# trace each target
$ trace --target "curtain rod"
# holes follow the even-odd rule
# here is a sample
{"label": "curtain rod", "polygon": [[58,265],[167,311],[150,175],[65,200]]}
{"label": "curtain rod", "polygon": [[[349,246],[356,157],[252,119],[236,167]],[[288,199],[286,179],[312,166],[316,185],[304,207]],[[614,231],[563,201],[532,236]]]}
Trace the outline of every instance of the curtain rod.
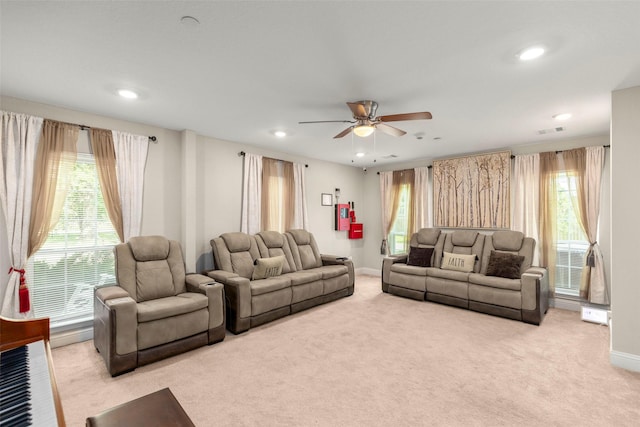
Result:
{"label": "curtain rod", "polygon": [[[247,154],[243,151],[239,151],[241,152],[238,152],[238,156],[241,157],[243,157]],[[305,168],[308,168],[309,166],[308,164],[304,164]],[[278,160],[280,159],[275,159]],[[282,161],[281,159],[280,161]]]}
{"label": "curtain rod", "polygon": [[[67,124],[69,124],[77,126],[81,129],[79,130],[86,130],[91,129],[91,127],[86,125],[70,123]],[[155,143],[157,140],[156,136],[148,136],[149,140]]]}
{"label": "curtain rod", "polygon": [[[554,152],[557,154],[561,153],[565,150],[558,150]],[[604,148],[610,148],[610,145],[603,145]],[[517,156],[514,155],[510,155],[511,159],[513,159]]]}
{"label": "curtain rod", "polygon": [[[556,154],[564,152],[562,151],[564,150],[562,150],[555,151]],[[610,148],[610,145],[603,145],[604,148]],[[511,155],[510,158],[513,159],[517,156],[514,155]],[[428,165],[427,168],[430,169],[432,168],[432,165]],[[380,172],[377,172],[378,175],[380,175]]]}

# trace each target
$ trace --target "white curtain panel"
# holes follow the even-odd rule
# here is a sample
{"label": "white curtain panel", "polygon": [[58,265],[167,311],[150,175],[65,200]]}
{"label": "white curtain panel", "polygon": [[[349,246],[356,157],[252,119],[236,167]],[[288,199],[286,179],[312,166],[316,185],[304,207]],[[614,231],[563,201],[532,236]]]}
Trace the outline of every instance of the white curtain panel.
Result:
{"label": "white curtain panel", "polygon": [[140,234],[142,217],[144,180],[144,172],[146,164],[148,149],[148,136],[136,135],[125,132],[113,131],[114,148],[116,159],[116,171],[122,208],[124,242]]}
{"label": "white curtain panel", "polygon": [[251,234],[255,234],[260,231],[261,223],[261,205],[262,183],[262,156],[248,153],[245,153],[244,157],[243,174],[243,188],[242,201],[241,224],[240,231],[246,233]]}
{"label": "white curtain panel", "polygon": [[295,203],[294,220],[293,229],[303,229],[307,230],[308,226],[307,205],[306,197],[305,170],[306,168],[304,164],[294,163],[293,165],[294,175]]}
{"label": "white curtain panel", "polygon": [[383,256],[388,254],[388,244],[387,240],[390,229],[392,227],[391,220],[393,213],[391,210],[393,201],[393,171],[387,171],[385,172],[380,172],[380,194],[381,202],[382,224],[382,234],[383,238],[380,252]]}
{"label": "white curtain panel", "polygon": [[590,279],[588,298],[591,303],[608,305],[610,301],[605,277],[603,257],[598,243],[597,242],[601,187],[602,173],[604,167],[605,155],[605,148],[601,146],[594,146],[590,147],[586,147],[586,167],[584,183],[584,188],[587,206],[588,238],[589,242],[592,246],[593,264],[588,272]]}
{"label": "white curtain panel", "polygon": [[527,155],[515,155],[513,179],[512,184],[514,188],[513,201],[512,226],[513,230],[524,232],[525,236],[535,239],[537,249],[534,253],[533,265],[538,265],[539,261],[539,250],[540,246],[539,233],[539,189],[540,157],[538,153]]}
{"label": "white curtain panel", "polygon": [[14,270],[25,270],[26,266],[29,241],[29,221],[31,210],[33,171],[37,146],[41,134],[43,118],[2,111],[2,118],[0,132],[0,138],[2,146],[0,152],[0,178],[3,182],[0,186],[0,204],[4,217],[7,240],[2,242],[6,249],[2,249],[2,253],[7,253],[10,266],[14,269],[9,275],[5,286],[4,276],[1,282],[4,297],[2,302],[1,315],[10,318],[25,318],[32,317],[32,311],[25,313],[19,313],[19,299],[20,273]]}
{"label": "white curtain panel", "polygon": [[421,229],[429,226],[428,213],[428,193],[429,181],[428,174],[429,170],[428,167],[420,167],[414,169],[414,192],[415,196],[414,207],[414,230],[409,230],[409,236]]}

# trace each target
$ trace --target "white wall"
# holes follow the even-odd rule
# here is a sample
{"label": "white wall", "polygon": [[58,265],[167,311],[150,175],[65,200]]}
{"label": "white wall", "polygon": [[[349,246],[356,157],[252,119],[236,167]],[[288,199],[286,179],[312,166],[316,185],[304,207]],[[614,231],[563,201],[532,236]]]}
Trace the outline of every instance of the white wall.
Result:
{"label": "white wall", "polygon": [[238,231],[240,228],[243,158],[237,154],[241,151],[309,165],[305,170],[309,227],[309,231],[313,233],[322,253],[353,257],[356,266],[362,262],[363,240],[349,240],[346,232],[334,231],[333,207],[321,206],[321,193],[334,193],[335,188],[341,188],[340,202],[350,200],[355,202],[356,211],[359,221],[365,212],[357,210],[363,200],[361,169],[307,158],[269,151],[251,146],[198,136],[198,192],[201,198],[198,202],[197,237],[196,245],[199,255],[196,267],[197,271],[212,268],[213,262],[209,240],[225,232]]}
{"label": "white wall", "polygon": [[611,217],[611,227],[613,283],[611,308],[612,314],[611,339],[611,360],[614,365],[640,371],[640,277],[638,267],[638,242],[640,242],[640,228],[638,224],[640,201],[638,186],[640,178],[640,86],[612,92],[612,114],[611,137],[612,142]]}

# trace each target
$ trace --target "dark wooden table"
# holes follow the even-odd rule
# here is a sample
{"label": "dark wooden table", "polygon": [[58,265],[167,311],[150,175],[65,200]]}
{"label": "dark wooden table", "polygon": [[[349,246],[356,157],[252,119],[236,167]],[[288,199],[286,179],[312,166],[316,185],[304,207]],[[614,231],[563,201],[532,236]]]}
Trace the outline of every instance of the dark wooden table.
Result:
{"label": "dark wooden table", "polygon": [[150,426],[157,427],[161,426],[174,427],[196,427],[193,423],[168,387],[160,390],[109,409],[95,416],[87,418],[86,423],[86,427],[119,427],[130,426],[145,427]]}

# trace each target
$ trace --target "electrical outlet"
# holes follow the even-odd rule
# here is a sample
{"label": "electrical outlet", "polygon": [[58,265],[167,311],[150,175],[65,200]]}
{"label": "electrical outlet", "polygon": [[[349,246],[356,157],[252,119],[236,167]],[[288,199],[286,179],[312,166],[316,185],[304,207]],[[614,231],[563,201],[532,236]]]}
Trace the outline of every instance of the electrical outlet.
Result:
{"label": "electrical outlet", "polygon": [[596,308],[583,306],[581,309],[581,319],[584,321],[606,325],[608,324],[608,311]]}

